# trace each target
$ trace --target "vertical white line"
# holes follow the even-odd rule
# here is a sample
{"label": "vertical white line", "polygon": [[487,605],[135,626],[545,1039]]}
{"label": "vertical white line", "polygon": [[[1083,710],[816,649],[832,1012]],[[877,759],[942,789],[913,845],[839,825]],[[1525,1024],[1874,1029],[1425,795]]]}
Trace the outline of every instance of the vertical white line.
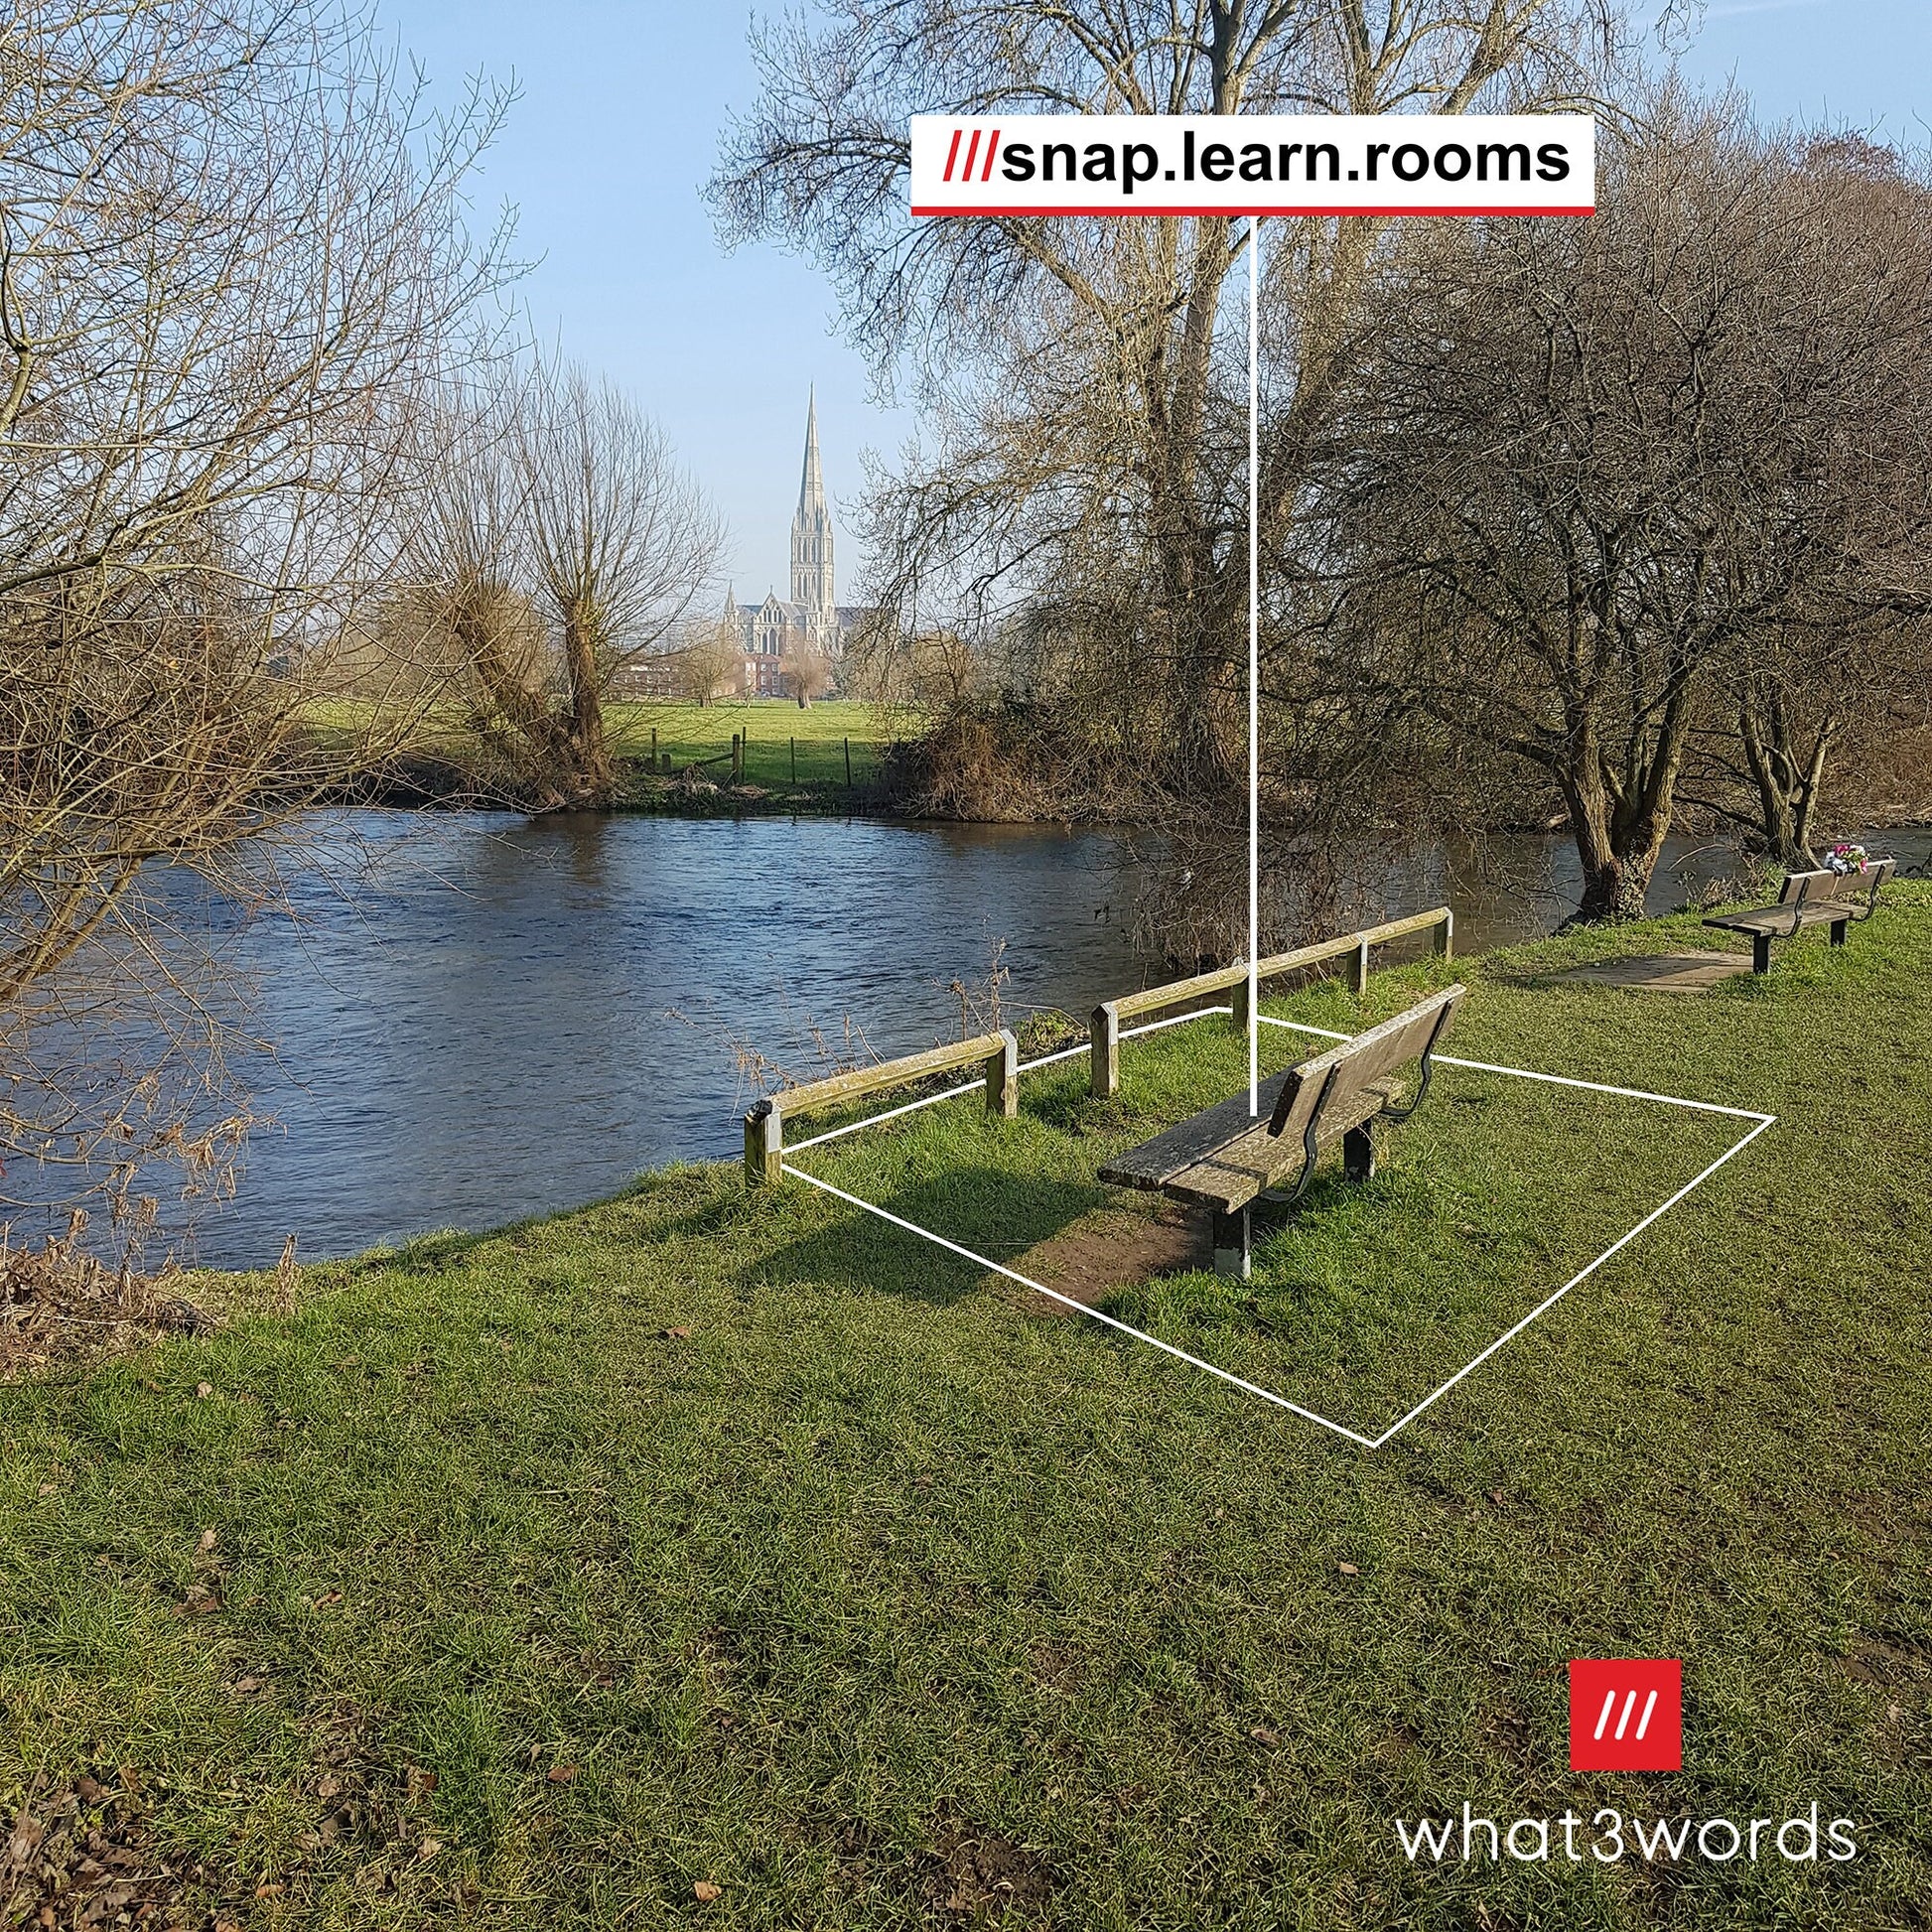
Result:
{"label": "vertical white line", "polygon": [[1607,1693],[1592,1737],[1600,1741],[1615,1702],[1616,1694],[1613,1688]]}
{"label": "vertical white line", "polygon": [[1628,1694],[1613,1734],[1614,1739],[1619,1740],[1623,1738],[1636,1699],[1636,1694],[1633,1689]]}
{"label": "vertical white line", "polygon": [[1653,1688],[1649,1693],[1634,1735],[1637,1740],[1643,1740],[1658,1699],[1658,1692]]}
{"label": "vertical white line", "polygon": [[1258,1117],[1259,796],[1259,582],[1258,515],[1259,509],[1258,359],[1259,218],[1249,217],[1249,351],[1248,543],[1249,555],[1248,705],[1249,826],[1247,1037],[1250,1117]]}

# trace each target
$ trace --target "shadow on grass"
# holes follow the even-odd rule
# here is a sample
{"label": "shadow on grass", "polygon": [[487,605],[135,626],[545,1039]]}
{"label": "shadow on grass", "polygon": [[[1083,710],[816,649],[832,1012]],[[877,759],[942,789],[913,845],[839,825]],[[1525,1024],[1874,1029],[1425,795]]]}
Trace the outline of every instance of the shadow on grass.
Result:
{"label": "shadow on grass", "polygon": [[[1108,1188],[1044,1175],[1028,1175],[985,1166],[969,1167],[885,1193],[874,1205],[996,1261],[1007,1262],[1112,1197]],[[802,1282],[858,1283],[944,1307],[977,1290],[985,1275],[975,1264],[863,1211],[820,1196],[842,1212],[839,1222],[765,1253],[739,1275],[746,1286],[793,1287]],[[788,1178],[785,1185],[806,1191],[806,1182]],[[863,1182],[847,1190],[869,1199]]]}

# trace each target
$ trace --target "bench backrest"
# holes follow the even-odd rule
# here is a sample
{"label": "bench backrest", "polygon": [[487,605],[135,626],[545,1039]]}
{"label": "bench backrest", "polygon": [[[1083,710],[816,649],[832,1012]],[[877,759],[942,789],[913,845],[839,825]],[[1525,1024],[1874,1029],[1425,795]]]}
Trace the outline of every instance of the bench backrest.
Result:
{"label": "bench backrest", "polygon": [[1326,1093],[1325,1111],[1342,1112],[1348,1100],[1372,1083],[1422,1055],[1442,1036],[1466,989],[1459,983],[1431,996],[1392,1019],[1290,1070],[1275,1117],[1282,1122],[1282,1137],[1303,1140],[1311,1114]]}
{"label": "bench backrest", "polygon": [[1869,903],[1875,902],[1878,891],[1895,870],[1895,859],[1879,859],[1868,862],[1863,873],[1841,873],[1825,869],[1787,874],[1778,903],[1793,908],[1823,901],[1838,900],[1853,904],[1863,897]]}
{"label": "bench backrest", "polygon": [[1842,875],[1828,869],[1787,873],[1781,890],[1779,901],[1781,905],[1794,907],[1839,897],[1842,890],[1849,886],[1856,891],[1863,885],[1863,879],[1852,885],[1858,875]]}

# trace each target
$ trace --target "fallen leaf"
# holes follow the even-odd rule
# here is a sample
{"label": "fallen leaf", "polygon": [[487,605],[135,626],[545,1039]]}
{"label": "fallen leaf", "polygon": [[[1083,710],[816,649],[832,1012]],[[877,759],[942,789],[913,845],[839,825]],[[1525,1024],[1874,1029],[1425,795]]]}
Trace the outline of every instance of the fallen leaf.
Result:
{"label": "fallen leaf", "polygon": [[254,1896],[259,1899],[278,1897],[286,1890],[285,1884],[279,1881],[265,1881],[255,1887]]}
{"label": "fallen leaf", "polygon": [[58,1484],[53,1482],[45,1482],[38,1486],[38,1495],[42,1498],[50,1497],[58,1493]]}
{"label": "fallen leaf", "polygon": [[333,1776],[325,1775],[317,1784],[317,1795],[324,1800],[333,1798],[341,1792],[342,1787],[340,1781]]}
{"label": "fallen leaf", "polygon": [[1354,1577],[1360,1575],[1359,1569],[1356,1565],[1344,1561],[1337,1564],[1338,1572],[1344,1576]]}
{"label": "fallen leaf", "polygon": [[722,1896],[722,1887],[710,1881],[700,1880],[694,1882],[693,1889],[695,1898],[701,1902],[712,1902]]}
{"label": "fallen leaf", "polygon": [[253,1676],[244,1676],[234,1682],[230,1688],[235,1696],[250,1696],[261,1689],[261,1680]]}
{"label": "fallen leaf", "polygon": [[1270,1746],[1280,1744],[1280,1734],[1268,1725],[1256,1725],[1251,1727],[1248,1733],[1251,1739]]}
{"label": "fallen leaf", "polygon": [[344,1592],[339,1589],[331,1589],[322,1593],[316,1600],[316,1608],[329,1607],[341,1604],[344,1600]]}
{"label": "fallen leaf", "polygon": [[573,1782],[578,1769],[574,1764],[554,1765],[547,1774],[549,1783],[562,1785]]}
{"label": "fallen leaf", "polygon": [[409,1797],[414,1798],[436,1791],[438,1784],[438,1774],[411,1766],[406,1773],[406,1786]]}
{"label": "fallen leaf", "polygon": [[1895,1703],[1889,1703],[1886,1708],[1886,1715],[1889,1722],[1895,1725],[1903,1722],[1904,1714],[1902,1707]]}
{"label": "fallen leaf", "polygon": [[209,1614],[220,1611],[224,1606],[220,1592],[195,1587],[190,1591],[187,1597],[179,1607],[179,1614],[191,1616]]}
{"label": "fallen leaf", "polygon": [[1485,1492],[1489,1500],[1500,1507],[1506,1502],[1505,1493],[1500,1489],[1492,1489]]}
{"label": "fallen leaf", "polygon": [[433,1839],[424,1839],[419,1848],[420,1859],[427,1860],[434,1858],[444,1849],[441,1842]]}
{"label": "fallen leaf", "polygon": [[195,1392],[198,1399],[206,1400],[211,1397],[214,1392],[211,1384],[205,1381],[198,1384]]}
{"label": "fallen leaf", "polygon": [[201,1534],[198,1547],[204,1553],[210,1552],[216,1547],[217,1539],[217,1532],[211,1528],[207,1528]]}
{"label": "fallen leaf", "polygon": [[689,1327],[682,1326],[678,1327],[668,1327],[658,1331],[660,1338],[681,1339],[690,1338],[692,1331]]}

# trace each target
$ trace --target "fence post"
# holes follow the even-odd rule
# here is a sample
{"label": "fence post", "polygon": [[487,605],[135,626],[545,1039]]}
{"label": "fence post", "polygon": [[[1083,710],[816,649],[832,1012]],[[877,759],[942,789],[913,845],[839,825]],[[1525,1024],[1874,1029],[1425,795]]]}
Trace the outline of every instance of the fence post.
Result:
{"label": "fence post", "polygon": [[1359,941],[1354,955],[1350,982],[1352,990],[1358,994],[1364,992],[1369,971],[1370,942],[1365,935]]}
{"label": "fence post", "polygon": [[1095,1008],[1090,1021],[1090,1095],[1095,1098],[1110,1098],[1119,1090],[1119,1023],[1114,1003],[1105,1002]]}
{"label": "fence post", "polygon": [[1000,1034],[1001,1046],[985,1061],[985,1086],[988,1111],[1010,1119],[1018,1115],[1018,1039],[1011,1031],[1003,1029]]}
{"label": "fence post", "polygon": [[1245,975],[1231,990],[1232,1027],[1235,1031],[1245,1034],[1248,1024],[1248,999],[1249,981]]}
{"label": "fence post", "polygon": [[844,750],[847,790],[851,790],[853,785],[850,742],[849,735],[844,740]]}
{"label": "fence post", "polygon": [[1443,920],[1436,929],[1435,951],[1446,960],[1453,958],[1453,911],[1445,907]]}
{"label": "fence post", "polygon": [[759,1100],[745,1117],[745,1173],[748,1186],[774,1184],[779,1180],[782,1150],[782,1118],[779,1110],[769,1098]]}
{"label": "fence post", "polygon": [[791,782],[794,787],[797,783],[796,760],[796,740],[794,735],[790,740],[790,770]]}
{"label": "fence post", "polygon": [[654,773],[658,768],[658,731],[656,727],[652,727],[650,753],[649,769]]}

